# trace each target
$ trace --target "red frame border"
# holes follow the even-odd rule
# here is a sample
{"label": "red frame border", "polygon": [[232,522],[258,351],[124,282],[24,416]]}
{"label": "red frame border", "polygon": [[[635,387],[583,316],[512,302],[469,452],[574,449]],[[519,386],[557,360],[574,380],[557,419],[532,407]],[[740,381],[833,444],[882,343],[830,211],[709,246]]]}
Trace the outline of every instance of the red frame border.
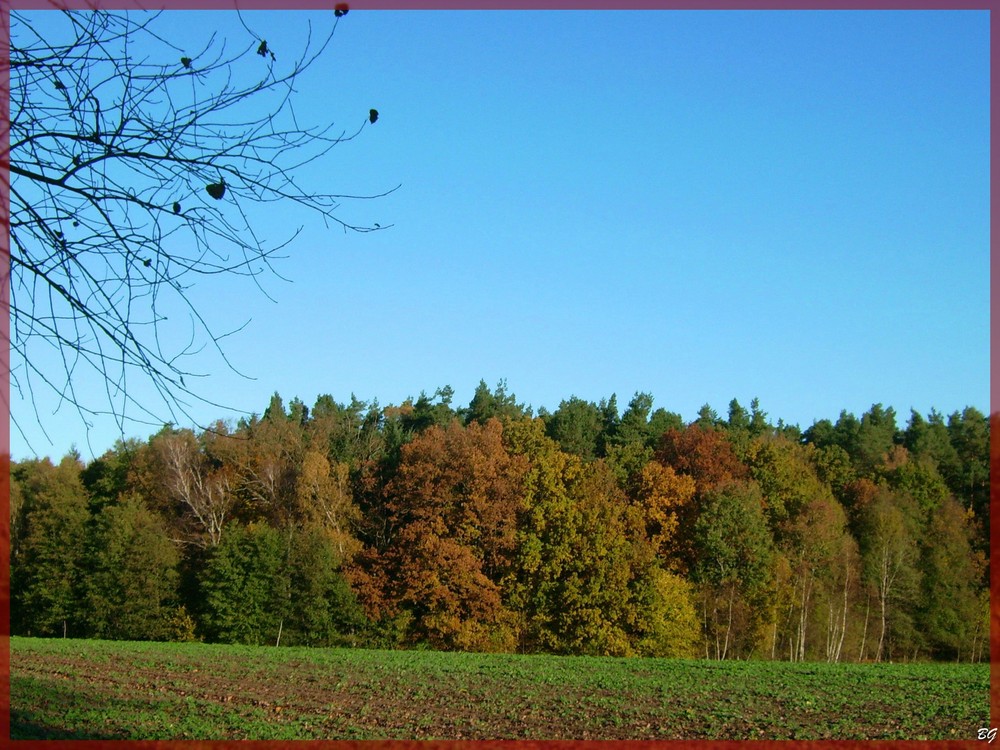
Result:
{"label": "red frame border", "polygon": [[[1000,491],[992,479],[1000,465],[1000,383],[992,367],[1000,356],[1000,305],[992,294],[1000,285],[1000,236],[994,218],[1000,214],[997,176],[1000,172],[1000,150],[994,148],[1000,129],[1000,104],[993,92],[1000,77],[1000,53],[996,44],[1000,31],[1000,0],[862,0],[641,0],[541,0],[360,0],[350,3],[352,10],[839,10],[985,10],[990,12],[990,292],[990,376],[991,558],[995,559],[994,544],[1000,536],[1000,515],[995,512]],[[10,572],[9,568],[10,436],[10,274],[9,137],[10,107],[9,48],[10,10],[74,9],[215,10],[332,10],[337,0],[84,0],[9,0],[0,11],[0,224],[4,230],[0,238],[0,408],[3,418],[0,427],[0,681],[0,738],[10,737]],[[743,742],[710,741],[698,742],[654,741],[619,742],[513,741],[477,742],[400,741],[370,742],[342,741],[307,741],[313,746],[320,744],[349,750],[376,747],[425,750],[504,747],[603,750],[610,746],[627,750],[664,746],[687,747],[693,745],[714,750],[736,750]],[[993,604],[1000,599],[1000,571],[995,563],[991,568],[990,727],[1000,725],[1000,610]],[[260,749],[286,747],[284,742],[257,741],[249,743],[228,741],[172,742],[135,741],[127,744],[137,748],[171,746],[223,748],[250,745]],[[846,741],[821,743],[826,747],[855,748],[876,743]],[[942,747],[972,746],[975,727],[970,727],[970,741],[938,743]],[[923,742],[880,742],[881,747],[923,746]],[[797,742],[774,743],[786,747],[811,748],[819,743]],[[27,748],[50,747],[48,742],[24,741],[17,745]]]}

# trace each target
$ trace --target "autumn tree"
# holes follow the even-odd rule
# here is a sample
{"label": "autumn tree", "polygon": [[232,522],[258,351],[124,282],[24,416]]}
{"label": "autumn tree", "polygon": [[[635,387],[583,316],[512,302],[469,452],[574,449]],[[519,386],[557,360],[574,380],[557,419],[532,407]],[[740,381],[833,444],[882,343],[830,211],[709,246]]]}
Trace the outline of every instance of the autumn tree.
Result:
{"label": "autumn tree", "polygon": [[670,430],[661,436],[655,458],[661,463],[672,468],[678,473],[690,476],[694,479],[699,492],[708,492],[732,481],[747,478],[747,470],[737,457],[724,431],[693,425],[680,430]]}
{"label": "autumn tree", "polygon": [[440,647],[490,651],[500,648],[511,638],[509,618],[501,601],[499,582],[509,569],[513,552],[524,460],[507,454],[502,441],[503,427],[493,418],[485,423],[471,422],[466,428],[454,420],[447,428],[431,427],[403,446],[398,469],[384,489],[386,518],[392,528],[381,549],[369,546],[359,554],[353,576],[370,611],[376,613],[405,609],[413,615],[412,638]]}
{"label": "autumn tree", "polygon": [[[901,506],[904,498],[882,489],[862,510],[860,520],[860,544],[863,557],[864,577],[876,595],[878,622],[878,632],[872,653],[875,660],[880,661],[888,656],[887,642],[893,628],[899,629],[909,624],[909,606],[912,602],[919,581],[917,540],[909,516]],[[864,642],[861,649],[862,654],[866,653]],[[866,616],[865,633],[869,629]]]}
{"label": "autumn tree", "polygon": [[559,445],[545,435],[540,419],[509,424],[505,435],[511,451],[530,460],[524,484],[524,502],[513,571],[505,587],[507,601],[519,617],[521,650],[622,655],[634,652],[634,634],[652,631],[647,622],[648,612],[637,606],[638,578],[653,567],[653,554],[644,544],[641,514],[633,512],[612,471],[602,459],[588,462],[559,450]]}
{"label": "autumn tree", "polygon": [[682,570],[689,570],[694,558],[693,544],[695,524],[709,494],[726,484],[746,479],[748,475],[747,467],[738,459],[731,443],[723,431],[712,427],[701,427],[693,424],[685,428],[670,430],[662,435],[654,457],[660,464],[672,468],[676,473],[693,479],[695,484],[695,494],[692,501],[681,506],[678,515],[677,550]]}
{"label": "autumn tree", "polygon": [[287,413],[282,398],[275,392],[261,419],[253,418],[243,424],[234,437],[227,439],[227,431],[221,428],[203,435],[215,445],[220,464],[227,466],[233,483],[232,491],[240,493],[244,502],[243,514],[245,522],[262,521],[276,527],[284,527],[300,519],[302,514],[297,502],[296,486],[303,458],[304,424],[303,415],[297,416]]}
{"label": "autumn tree", "polygon": [[351,559],[360,547],[353,530],[360,521],[360,513],[353,501],[348,464],[338,462],[332,465],[323,454],[316,451],[307,451],[304,455],[297,484],[298,500],[305,519],[324,531],[334,548],[340,562]]}
{"label": "autumn tree", "polygon": [[650,461],[629,478],[627,488],[630,499],[638,506],[645,531],[645,540],[660,559],[665,568],[676,564],[675,536],[678,530],[680,513],[692,502],[696,488],[694,480],[688,475],[678,474],[673,468],[654,461]]}
{"label": "autumn tree", "polygon": [[678,574],[655,567],[650,572],[648,582],[650,593],[644,631],[636,644],[636,652],[642,656],[673,658],[697,658],[702,642],[701,625],[696,608],[696,594],[692,584]]}
{"label": "autumn tree", "polygon": [[234,470],[232,466],[215,465],[203,452],[191,430],[174,431],[166,428],[152,440],[158,459],[161,480],[177,508],[183,536],[178,540],[204,547],[216,547],[221,540],[224,527],[230,519],[235,502],[234,485]]}
{"label": "autumn tree", "polygon": [[511,453],[527,458],[529,462],[523,482],[523,506],[518,526],[513,570],[505,582],[505,597],[519,617],[518,650],[566,652],[569,648],[564,638],[562,620],[566,616],[560,598],[560,586],[572,562],[576,520],[576,510],[567,488],[582,471],[583,462],[580,457],[562,451],[557,443],[545,435],[539,420],[518,422],[507,426],[504,436],[505,444]]}
{"label": "autumn tree", "polygon": [[[797,509],[795,515],[785,522],[780,547],[788,562],[790,591],[784,634],[789,645],[788,654],[791,661],[802,661],[808,657],[809,635],[824,624],[822,619],[814,624],[810,618],[816,615],[826,615],[826,640],[824,656],[833,662],[842,647],[842,639],[846,633],[847,601],[839,602],[839,593],[849,594],[852,578],[856,581],[858,574],[851,551],[845,512],[829,491],[810,498]],[[817,601],[826,602],[826,613],[816,606]]]}
{"label": "autumn tree", "polygon": [[816,498],[830,494],[830,488],[818,477],[813,458],[814,446],[795,442],[783,436],[766,436],[754,438],[747,448],[746,463],[750,475],[759,485],[764,497],[766,514],[773,533],[779,538],[782,534],[785,522],[796,515],[804,505]]}
{"label": "autumn tree", "polygon": [[826,586],[825,597],[825,633],[824,654],[827,662],[839,662],[844,658],[845,646],[853,603],[860,588],[861,574],[861,565],[859,548],[856,540],[845,528],[836,540],[830,567],[825,573]]}
{"label": "autumn tree", "polygon": [[[380,226],[354,223],[340,215],[343,202],[364,197],[311,188],[301,177],[304,165],[327,159],[336,146],[354,138],[378,119],[375,110],[358,112],[350,129],[305,122],[293,109],[296,87],[327,51],[343,15],[338,14],[321,33],[309,20],[300,50],[269,48],[265,31],[238,15],[243,29],[226,43],[216,35],[177,41],[169,14],[53,11],[9,13],[9,88],[0,99],[9,103],[9,181],[1,187],[10,204],[9,231],[1,249],[9,262],[11,383],[29,399],[46,390],[74,403],[85,424],[90,416],[110,411],[123,429],[126,419],[157,423],[185,416],[193,398],[191,357],[207,344],[227,363],[220,339],[232,331],[216,331],[208,309],[197,306],[189,292],[193,282],[224,274],[259,281],[299,231],[266,242],[254,218],[262,209],[293,208],[346,231],[367,232]],[[87,400],[77,387],[82,377],[97,378],[105,402]],[[150,382],[161,403],[138,402],[133,385]]]}
{"label": "autumn tree", "polygon": [[644,629],[642,619],[650,614],[637,606],[633,583],[653,567],[653,559],[644,548],[640,515],[630,512],[626,499],[614,476],[603,461],[595,461],[585,465],[566,488],[573,513],[566,529],[569,555],[556,586],[554,601],[558,608],[557,632],[564,652],[603,655],[627,655],[634,653],[631,632]]}
{"label": "autumn tree", "polygon": [[[235,429],[220,422],[199,433],[167,426],[147,441],[123,441],[85,467],[74,452],[60,462],[26,461],[13,465],[10,509],[13,633],[34,635],[190,639],[296,645],[428,646],[449,649],[684,657],[824,659],[981,659],[989,637],[989,591],[975,505],[952,491],[977,478],[989,443],[974,410],[921,423],[915,412],[905,433],[891,432],[889,414],[814,425],[805,441],[732,402],[727,424],[712,419],[664,431],[651,451],[651,399],[639,392],[621,417],[613,399],[568,407],[562,417],[583,416],[584,432],[559,432],[578,453],[552,437],[554,415],[462,421],[441,389],[396,407],[319,397],[313,407],[275,395],[262,416],[243,419]],[[746,438],[737,452],[734,431]]]}

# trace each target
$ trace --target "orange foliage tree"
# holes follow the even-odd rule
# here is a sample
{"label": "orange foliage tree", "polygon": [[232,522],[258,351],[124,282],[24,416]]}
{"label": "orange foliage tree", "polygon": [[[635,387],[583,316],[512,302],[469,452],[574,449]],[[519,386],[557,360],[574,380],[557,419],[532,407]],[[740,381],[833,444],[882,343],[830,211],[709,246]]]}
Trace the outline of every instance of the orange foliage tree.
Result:
{"label": "orange foliage tree", "polygon": [[475,422],[463,428],[456,420],[444,428],[437,426],[427,429],[402,448],[398,469],[384,488],[385,509],[392,531],[383,550],[368,546],[358,557],[352,576],[369,611],[377,615],[403,610],[411,614],[410,638],[437,647],[477,650],[508,649],[512,643],[511,616],[501,602],[499,582],[511,565],[523,475],[528,464],[523,457],[511,456],[503,447],[501,422],[492,419],[481,425]]}

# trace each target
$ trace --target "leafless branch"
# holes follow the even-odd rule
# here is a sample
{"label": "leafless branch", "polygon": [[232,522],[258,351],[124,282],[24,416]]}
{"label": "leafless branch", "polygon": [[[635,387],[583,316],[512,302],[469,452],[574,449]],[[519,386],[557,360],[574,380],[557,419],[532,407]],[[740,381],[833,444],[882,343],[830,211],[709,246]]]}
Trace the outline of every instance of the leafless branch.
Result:
{"label": "leafless branch", "polygon": [[[330,46],[340,18],[317,40],[310,25],[301,54],[280,70],[274,52],[240,19],[250,38],[248,44],[233,53],[214,35],[201,50],[184,51],[156,31],[161,13],[45,10],[44,14],[10,12],[10,113],[11,385],[36,404],[39,388],[74,406],[85,423],[96,414],[112,414],[123,433],[126,420],[157,425],[190,421],[189,409],[194,402],[208,403],[184,379],[200,375],[189,369],[192,356],[209,346],[232,368],[219,342],[233,331],[216,332],[188,296],[197,278],[232,274],[253,279],[276,272],[273,264],[300,230],[277,242],[263,242],[253,228],[254,209],[273,202],[298,205],[346,231],[367,232],[384,228],[351,223],[339,214],[344,202],[385,196],[323,193],[300,184],[301,168],[328,156],[333,147],[358,137],[369,124],[367,114],[353,130],[301,125],[292,109],[294,83]],[[187,311],[188,343],[178,347],[166,333],[167,313],[179,304]],[[128,394],[136,379],[152,382],[161,403],[142,403]],[[94,376],[104,383],[105,400],[91,404],[77,385]],[[40,347],[51,347],[62,362],[62,372],[38,364]]]}

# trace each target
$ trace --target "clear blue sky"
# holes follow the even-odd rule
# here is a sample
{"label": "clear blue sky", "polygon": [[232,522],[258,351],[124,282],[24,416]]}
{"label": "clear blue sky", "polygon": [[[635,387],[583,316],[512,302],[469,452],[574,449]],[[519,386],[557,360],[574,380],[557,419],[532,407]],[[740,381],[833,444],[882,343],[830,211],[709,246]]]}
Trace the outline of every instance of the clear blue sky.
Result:
{"label": "clear blue sky", "polygon": [[[277,270],[290,281],[265,280],[273,304],[246,283],[207,280],[193,290],[220,331],[253,319],[243,332],[224,341],[229,358],[251,381],[206,358],[202,394],[241,410],[262,412],[274,390],[312,405],[318,394],[394,403],[450,383],[458,406],[467,404],[480,378],[492,386],[503,377],[521,402],[552,410],[572,395],[596,401],[615,392],[622,409],[638,389],[690,421],[705,402],[724,415],[733,396],[746,406],[755,395],[771,417],[804,427],[846,409],[859,415],[876,402],[896,408],[901,427],[912,409],[950,413],[967,405],[989,410],[989,17],[987,12],[559,12],[355,11],[343,18],[328,56],[299,88],[298,116],[335,120],[352,130],[374,106],[381,119],[302,178],[345,193],[377,192],[401,183],[399,191],[375,202],[344,204],[344,219],[394,225],[382,233],[348,236],[311,219]],[[119,435],[111,419],[86,431],[72,409],[37,403],[53,442],[36,432],[30,408],[14,398],[32,448],[12,429],[13,456],[61,455],[74,443],[86,458],[104,452]],[[244,14],[280,56],[301,45],[301,15]],[[164,19],[177,36],[240,28],[230,16],[187,13]],[[280,236],[292,220],[281,214],[256,217],[265,235]],[[200,406],[194,413],[203,422],[239,414]],[[156,430],[138,424],[126,434],[144,438]]]}

